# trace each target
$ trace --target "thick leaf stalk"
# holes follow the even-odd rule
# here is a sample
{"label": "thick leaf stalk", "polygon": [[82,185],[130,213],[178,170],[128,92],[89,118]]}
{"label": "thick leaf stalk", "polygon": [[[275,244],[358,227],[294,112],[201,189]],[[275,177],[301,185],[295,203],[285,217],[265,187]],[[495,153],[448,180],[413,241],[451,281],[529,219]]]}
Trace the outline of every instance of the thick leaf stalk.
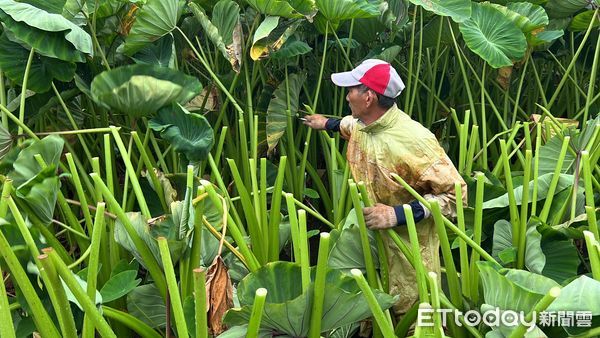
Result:
{"label": "thick leaf stalk", "polygon": [[[467,248],[467,244],[462,239],[459,243],[459,254],[461,274],[461,291],[463,295],[470,298],[470,277],[469,258]],[[461,231],[466,233],[466,230],[464,214],[464,208],[463,203],[456,203],[457,223],[458,227]],[[455,182],[455,187],[456,201],[462,201],[462,188],[460,182]],[[462,306],[458,305],[458,308],[462,308]]]}
{"label": "thick leaf stalk", "polygon": [[206,293],[206,270],[202,268],[197,268],[193,270],[194,282],[194,297],[195,309],[194,313],[196,325],[196,329],[195,333],[197,338],[207,338],[208,336],[207,314]]}
{"label": "thick leaf stalk", "polygon": [[378,288],[377,277],[377,273],[373,261],[368,235],[367,229],[362,210],[363,206],[361,205],[360,196],[358,192],[357,186],[355,182],[350,181],[349,184],[350,193],[353,203],[354,209],[355,209],[359,227],[361,241],[361,245],[363,252],[365,264],[365,267],[367,271],[367,280],[369,281],[369,285],[374,288]]}
{"label": "thick leaf stalk", "polygon": [[246,337],[251,338],[259,338],[259,333],[260,325],[267,294],[267,289],[263,288],[256,289],[254,301],[246,335]]}
{"label": "thick leaf stalk", "polygon": [[[92,234],[90,250],[90,258],[88,262],[87,287],[86,293],[90,299],[95,299],[97,286],[97,277],[101,254],[101,248],[102,236],[105,231],[105,223],[104,219],[105,203],[100,201],[97,206]],[[82,335],[83,338],[94,337],[94,325],[90,315],[86,313],[84,319],[84,323]]]}
{"label": "thick leaf stalk", "polygon": [[592,273],[593,278],[600,281],[600,246],[597,239],[595,237],[592,232],[588,231],[584,231],[584,235],[590,264],[590,268]]}
{"label": "thick leaf stalk", "polygon": [[329,249],[330,233],[320,233],[320,240],[317,265],[313,290],[313,302],[309,332],[308,338],[318,338],[321,334],[321,323],[323,311],[323,303],[325,295],[324,294],[326,282],[326,276],[328,267]]}
{"label": "thick leaf stalk", "polygon": [[176,277],[166,237],[158,237],[157,240],[160,252],[160,254],[168,287],[169,297],[175,319],[175,322],[177,329],[178,336],[183,337],[189,337],[187,325],[184,316],[183,307]]}
{"label": "thick leaf stalk", "polygon": [[385,338],[396,338],[394,330],[391,324],[386,317],[384,313],[378,303],[373,292],[369,286],[363,275],[361,271],[357,269],[352,269],[351,272],[352,276],[356,281],[364,296],[372,312],[376,322]]}
{"label": "thick leaf stalk", "polygon": [[[560,287],[552,287],[536,304],[531,312],[526,315],[524,322],[528,323],[532,321],[534,314],[538,315],[542,312],[546,310],[551,303],[560,295],[561,291]],[[524,337],[528,328],[525,325],[521,324],[513,330],[509,337],[510,338],[515,338]]]}

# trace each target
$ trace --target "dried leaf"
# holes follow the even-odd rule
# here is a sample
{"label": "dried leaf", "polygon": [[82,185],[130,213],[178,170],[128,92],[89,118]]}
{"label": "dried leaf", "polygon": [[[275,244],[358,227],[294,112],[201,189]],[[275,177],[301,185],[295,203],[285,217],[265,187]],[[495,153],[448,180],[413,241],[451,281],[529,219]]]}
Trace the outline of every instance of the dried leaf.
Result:
{"label": "dried leaf", "polygon": [[509,88],[510,82],[511,77],[513,69],[513,66],[509,66],[507,67],[503,67],[499,69],[498,70],[497,82],[501,85],[504,90],[506,90]]}
{"label": "dried leaf", "polygon": [[203,89],[201,93],[185,105],[185,108],[190,111],[199,110],[212,111],[218,111],[220,106],[218,94],[216,87],[212,86],[208,86]]}
{"label": "dried leaf", "polygon": [[225,265],[221,257],[217,255],[211,265],[208,269],[206,277],[206,293],[208,316],[208,324],[212,334],[217,335],[225,331],[226,328],[222,321],[224,315],[229,309],[233,307],[233,289],[230,277],[229,276],[228,269]]}

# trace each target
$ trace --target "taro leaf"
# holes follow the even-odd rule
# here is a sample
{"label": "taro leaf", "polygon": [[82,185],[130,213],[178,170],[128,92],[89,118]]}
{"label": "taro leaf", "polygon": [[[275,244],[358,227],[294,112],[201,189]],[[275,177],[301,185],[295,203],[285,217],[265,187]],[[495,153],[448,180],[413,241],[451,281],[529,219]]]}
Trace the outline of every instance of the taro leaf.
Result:
{"label": "taro leaf", "polygon": [[14,185],[18,187],[38,174],[41,170],[41,168],[35,159],[34,155],[40,154],[48,167],[57,167],[61,156],[64,144],[64,140],[60,137],[55,135],[51,135],[39,140],[34,141],[26,148],[21,151],[13,164],[14,170],[7,175],[13,180]]}
{"label": "taro leaf", "polygon": [[[232,7],[228,9],[234,12],[228,14],[238,14],[235,18],[237,23],[233,28],[230,36],[228,37],[231,42],[227,46],[224,41],[227,37],[223,36],[218,27],[213,24],[209,19],[202,8],[191,2],[189,6],[195,17],[200,23],[208,37],[230,63],[235,72],[239,73],[241,64],[241,27],[239,21],[239,8]],[[218,13],[221,20],[223,20],[222,14]],[[223,29],[228,29],[228,27],[223,27]]]}
{"label": "taro leaf", "polygon": [[0,126],[0,161],[3,159],[6,154],[10,151],[12,147],[12,143],[13,139],[11,134],[2,126]]}
{"label": "taro leaf", "polygon": [[[299,97],[302,85],[306,78],[306,74],[290,74],[287,79],[281,82],[273,94],[267,110],[267,124],[266,129],[268,148],[269,153],[273,151],[286,130],[288,117],[294,121],[294,117],[298,111],[298,105]],[[288,111],[287,98],[288,91],[290,96],[290,106]]]}
{"label": "taro leaf", "polygon": [[21,3],[10,0],[0,0],[0,21],[4,22],[4,28],[12,34],[16,40],[23,42],[32,47],[41,55],[58,58],[67,61],[74,61],[81,62],[85,61],[84,54],[93,55],[92,39],[89,34],[82,29],[59,14],[52,14],[26,3]]}
{"label": "taro leaf", "polygon": [[434,13],[441,16],[447,16],[451,17],[453,21],[458,22],[462,22],[468,19],[471,15],[471,0],[408,0],[414,4],[422,6],[426,10]]}
{"label": "taro leaf", "polygon": [[[217,338],[235,338],[246,337],[247,335],[248,324],[244,324],[242,325],[238,325],[230,328],[226,331],[219,335]],[[269,338],[273,337],[272,331],[265,329],[259,329],[258,336],[260,338]]]}
{"label": "taro leaf", "polygon": [[302,41],[288,39],[288,41],[283,45],[281,49],[270,54],[272,59],[290,59],[296,56],[303,55],[312,51],[312,48],[306,43]]}
{"label": "taro leaf", "polygon": [[54,165],[49,165],[29,180],[19,186],[16,190],[16,196],[25,201],[42,223],[46,225],[52,222],[55,207],[60,186],[59,178],[55,173],[56,169]]}
{"label": "taro leaf", "polygon": [[[453,43],[452,33],[453,32],[458,38],[460,35],[460,31],[457,24],[453,21],[449,21],[452,26],[452,32],[450,31],[447,27],[447,20],[440,16],[436,16],[427,22],[422,31],[417,34],[422,34],[422,38],[423,48],[428,48],[437,46],[438,37],[438,33],[440,30],[440,25],[442,25],[442,29],[440,39],[440,45],[449,45]],[[418,35],[415,38],[417,42],[420,37]]]}
{"label": "taro leaf", "polygon": [[143,7],[138,11],[134,22],[128,35],[125,40],[124,51],[126,55],[132,55],[141,49],[146,45],[155,41],[169,33],[175,28],[181,12],[180,8],[181,2],[177,0],[147,0]]}
{"label": "taro leaf", "polygon": [[[77,299],[65,282],[61,278],[61,283],[65,291],[68,300],[76,305],[79,309],[83,311],[82,307]],[[70,272],[79,285],[83,290],[87,290],[87,282],[78,275],[72,272]],[[94,304],[97,306],[103,303],[102,296],[96,289],[95,294]]]}
{"label": "taro leaf", "polygon": [[213,335],[221,334],[226,329],[223,325],[223,316],[229,309],[233,307],[233,287],[228,272],[228,270],[220,256],[217,256],[209,268],[206,275],[206,297],[208,309],[208,323],[210,330]]}
{"label": "taro leaf", "polygon": [[575,276],[578,274],[578,268],[581,262],[577,250],[571,241],[559,241],[549,240],[547,241],[543,241],[541,246],[547,261],[542,272],[544,276],[551,278],[557,282],[562,284],[566,280]]}
{"label": "taro leaf", "polygon": [[511,3],[506,6],[495,4],[489,4],[500,11],[520,28],[523,33],[529,33],[535,30],[542,28],[548,24],[549,20],[547,15],[542,7],[534,4],[521,2],[517,3]]}
{"label": "taro leaf", "polygon": [[175,69],[175,57],[176,59],[175,47],[173,37],[171,34],[167,34],[153,44],[148,44],[131,57],[136,63],[141,64],[154,65],[162,67],[171,68]]}
{"label": "taro leaf", "polygon": [[600,299],[600,282],[584,275],[582,275],[561,289],[561,294],[550,305],[547,310],[548,312],[559,311],[591,311],[593,316],[600,315],[600,302],[597,301]]}
{"label": "taro leaf", "polygon": [[[594,10],[589,10],[579,14],[574,17],[569,26],[569,30],[574,31],[586,31],[588,28],[591,22],[594,18],[595,12]],[[592,26],[594,28],[600,26],[600,20],[596,19]]]}
{"label": "taro leaf", "polygon": [[485,303],[499,308],[503,310],[509,310],[529,312],[551,287],[559,285],[553,281],[543,276],[522,270],[508,269],[502,269],[498,272],[493,264],[489,262],[479,261],[477,265],[479,269],[484,293],[484,297]]}
{"label": "taro leaf", "polygon": [[[139,212],[128,212],[126,215],[131,223],[136,232],[144,242],[155,258],[159,258],[157,263],[161,264],[160,255],[157,242],[150,234],[147,224],[147,219]],[[146,267],[145,263],[139,253],[121,221],[118,218],[115,222],[114,236],[114,240],[131,253],[142,266]]]}
{"label": "taro leaf", "polygon": [[259,12],[266,15],[277,16],[288,18],[298,18],[302,16],[299,12],[294,9],[289,2],[282,0],[247,0],[248,3]]}
{"label": "taro leaf", "polygon": [[225,45],[230,46],[234,41],[233,40],[234,31],[239,23],[239,15],[240,9],[238,4],[231,0],[221,0],[212,8],[212,22],[217,29]]}
{"label": "taro leaf", "polygon": [[202,111],[218,111],[220,107],[219,96],[216,86],[211,86],[203,88],[202,92],[190,101],[183,106],[188,110],[191,111],[199,110]]}
{"label": "taro leaf", "polygon": [[[165,237],[169,246],[170,255],[174,265],[177,263],[182,256],[187,246],[188,238],[184,237],[180,238],[180,225],[182,218],[183,201],[174,201],[170,206],[171,214],[161,216],[154,218],[148,220],[149,231],[152,238]],[[155,256],[155,257],[160,261],[160,256]]]}
{"label": "taro leaf", "polygon": [[397,45],[393,45],[383,50],[382,52],[375,56],[375,58],[385,61],[389,63],[392,63],[399,54],[401,51],[401,47]]}
{"label": "taro leaf", "polygon": [[319,11],[319,15],[321,15],[332,24],[334,28],[343,20],[375,17],[379,15],[380,11],[377,3],[373,3],[365,0],[316,0],[315,2]]}
{"label": "taro leaf", "polygon": [[18,2],[23,3],[27,3],[38,8],[50,13],[61,14],[63,11],[63,7],[65,6],[66,0],[18,0]]}
{"label": "taro leaf", "polygon": [[564,30],[546,30],[539,33],[532,37],[530,44],[537,47],[536,49],[543,49],[543,46],[549,47],[551,43],[560,38],[564,35]]}
{"label": "taro leaf", "polygon": [[[72,81],[77,66],[73,63],[43,56],[35,55],[32,61],[29,74],[28,89],[38,93],[47,92],[50,88],[53,80],[58,80],[64,82]],[[30,52],[17,43],[10,41],[5,34],[0,35],[0,45],[3,45],[0,49],[0,67],[9,79],[22,86],[26,65],[25,59],[27,61]]]}
{"label": "taro leaf", "polygon": [[490,5],[473,3],[472,8],[472,14],[470,18],[459,24],[459,28],[468,47],[494,68],[499,68],[513,65],[513,61],[522,59],[528,46],[524,35],[518,27],[507,17],[502,12]]}
{"label": "taro leaf", "polygon": [[[554,171],[558,163],[556,160],[559,156],[562,145],[562,140],[558,137],[554,137],[547,142],[547,143],[540,147],[539,164],[538,175],[541,176],[548,173],[552,174]],[[561,173],[572,173],[575,167],[575,156],[569,151],[567,151],[564,159],[562,162]]]}
{"label": "taro leaf", "polygon": [[[547,197],[549,187],[554,173],[547,173],[538,177],[538,186],[537,201],[541,201]],[[508,193],[484,202],[483,209],[501,208],[509,206]],[[555,195],[572,186],[573,182],[573,175],[564,174],[560,174],[559,180],[555,190]],[[522,199],[523,185],[514,188],[514,194],[517,205],[521,205]],[[531,202],[533,195],[533,187],[534,181],[529,181],[529,201]]]}
{"label": "taro leaf", "polygon": [[280,22],[278,17],[269,16],[264,19],[257,29],[253,38],[253,43],[250,51],[250,55],[253,60],[258,60],[268,57],[270,53],[274,52],[280,49],[290,36],[294,33],[300,22],[298,21],[295,22],[290,20]]}
{"label": "taro leaf", "polygon": [[127,271],[138,271],[139,269],[139,264],[136,260],[132,260],[130,261],[126,259],[121,259],[117,264],[112,267],[110,278],[111,278],[115,276],[120,273]]}
{"label": "taro leaf", "polygon": [[[364,274],[365,268],[364,256],[361,243],[359,227],[357,223],[343,228],[339,236],[331,248],[328,262],[328,266],[333,269],[338,269],[347,272],[354,268],[362,270]],[[379,265],[377,250],[377,247],[373,231],[368,231],[371,253],[374,260],[374,266],[378,269]]]}
{"label": "taro leaf", "polygon": [[353,337],[355,332],[360,328],[360,323],[353,323],[336,329],[332,331],[328,337],[331,338],[348,338]]}
{"label": "taro leaf", "polygon": [[163,328],[166,324],[166,312],[167,310],[162,297],[154,284],[145,284],[147,285],[138,286],[127,295],[127,307],[128,313],[147,324],[153,328]]}
{"label": "taro leaf", "polygon": [[103,72],[95,77],[91,84],[92,99],[107,108],[112,108],[122,112],[129,113],[135,117],[145,116],[155,112],[162,107],[174,102],[185,103],[190,100],[200,92],[202,87],[197,78],[183,74],[177,70],[149,65],[128,65]]}
{"label": "taro leaf", "polygon": [[589,0],[549,0],[545,5],[546,10],[550,18],[561,18],[568,17],[589,5]]}
{"label": "taro leaf", "polygon": [[111,277],[104,285],[100,291],[100,293],[102,296],[103,303],[107,303],[114,300],[118,299],[127,294],[140,284],[141,280],[136,278],[138,271],[136,270],[128,270],[117,274]]}
{"label": "taro leaf", "polygon": [[312,20],[317,13],[318,9],[317,11],[315,0],[288,0],[288,1],[293,8],[298,12],[302,14],[310,22],[312,22]]}
{"label": "taro leaf", "polygon": [[[301,283],[297,283],[301,278],[301,270],[299,265],[289,262],[274,262],[267,264],[243,279],[238,286],[238,297],[242,308],[229,310],[225,317],[225,323],[233,325],[240,325],[246,323],[250,316],[256,289],[263,287],[269,290],[264,309],[261,327],[296,337],[306,336],[310,325],[310,314],[312,305],[313,285],[303,294]],[[337,270],[328,270],[324,293],[323,313],[321,329],[327,331],[365,319],[372,315],[355,280]],[[378,303],[384,310],[392,306],[398,297],[393,297],[377,290],[373,290]],[[314,268],[310,277],[314,279]]]}
{"label": "taro leaf", "polygon": [[[541,236],[534,225],[529,225],[526,234],[525,264],[529,271],[541,274],[546,262],[546,258],[541,248]],[[500,220],[495,223],[494,228],[493,243],[492,254],[494,258],[499,259],[507,263],[506,259],[502,259],[502,252],[506,252],[507,249],[513,248],[512,241],[512,227],[509,221],[504,220]]]}
{"label": "taro leaf", "polygon": [[214,143],[214,133],[209,123],[203,115],[188,112],[185,108],[178,104],[174,104],[169,107],[165,107],[159,111],[157,117],[150,121],[149,126],[154,130],[160,132],[161,137],[169,142],[177,152],[183,153],[190,162],[197,162],[206,159],[210,150]]}

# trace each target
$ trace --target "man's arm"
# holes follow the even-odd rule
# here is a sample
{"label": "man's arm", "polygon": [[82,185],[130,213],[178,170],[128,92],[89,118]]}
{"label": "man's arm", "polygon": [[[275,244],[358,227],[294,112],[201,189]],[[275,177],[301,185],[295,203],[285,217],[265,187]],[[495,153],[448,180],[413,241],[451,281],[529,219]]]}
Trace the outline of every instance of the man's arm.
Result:
{"label": "man's arm", "polygon": [[314,114],[310,115],[305,115],[303,123],[313,129],[318,130],[325,130],[337,132],[340,132],[342,137],[345,139],[349,139],[351,133],[353,128],[356,123],[356,119],[349,115],[342,118],[326,118],[325,116],[318,114]]}

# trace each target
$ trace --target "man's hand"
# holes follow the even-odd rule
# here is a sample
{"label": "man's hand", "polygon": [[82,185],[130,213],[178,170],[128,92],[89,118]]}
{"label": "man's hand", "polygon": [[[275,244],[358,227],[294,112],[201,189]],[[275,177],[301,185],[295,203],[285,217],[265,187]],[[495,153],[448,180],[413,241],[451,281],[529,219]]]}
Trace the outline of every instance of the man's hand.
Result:
{"label": "man's hand", "polygon": [[397,219],[395,211],[393,207],[389,206],[379,203],[375,205],[376,206],[363,208],[363,213],[366,225],[369,229],[376,230],[381,230],[394,227],[398,224]]}
{"label": "man's hand", "polygon": [[322,115],[318,114],[313,114],[311,115],[305,115],[304,118],[303,124],[308,126],[313,129],[320,130],[325,130],[326,128],[326,123],[328,119]]}

